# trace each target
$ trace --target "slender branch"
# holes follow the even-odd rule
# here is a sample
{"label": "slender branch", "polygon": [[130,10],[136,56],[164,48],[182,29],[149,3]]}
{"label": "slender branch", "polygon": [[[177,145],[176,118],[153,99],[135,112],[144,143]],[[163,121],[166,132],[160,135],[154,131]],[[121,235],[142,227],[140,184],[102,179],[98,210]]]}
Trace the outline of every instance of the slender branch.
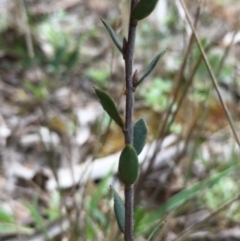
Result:
{"label": "slender branch", "polygon": [[[125,61],[125,69],[126,91],[126,105],[125,128],[125,144],[133,144],[133,119],[134,97],[134,91],[132,79],[133,57],[135,41],[137,23],[131,18],[131,13],[135,5],[137,4],[138,0],[131,0],[130,16],[129,25],[128,39],[125,52],[123,53]],[[125,235],[124,237],[125,241],[133,241],[133,228],[134,224],[133,220],[134,206],[134,192],[133,185],[125,185]]]}

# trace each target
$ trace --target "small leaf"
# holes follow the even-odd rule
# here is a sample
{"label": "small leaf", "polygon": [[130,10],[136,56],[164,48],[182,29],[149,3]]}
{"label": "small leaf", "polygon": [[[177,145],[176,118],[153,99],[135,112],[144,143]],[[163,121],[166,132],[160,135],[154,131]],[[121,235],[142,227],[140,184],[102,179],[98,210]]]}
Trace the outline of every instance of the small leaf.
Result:
{"label": "small leaf", "polygon": [[137,179],[138,175],[138,169],[139,165],[138,162],[138,158],[137,153],[134,147],[130,145],[126,145],[123,150],[120,156],[118,171],[119,171],[119,176],[123,183],[127,185],[130,185],[134,183]]}
{"label": "small leaf", "polygon": [[155,67],[158,62],[163,56],[165,54],[166,50],[164,50],[158,54],[151,62],[148,66],[144,73],[143,74],[141,78],[140,78],[138,83],[137,86],[150,74]]}
{"label": "small leaf", "polygon": [[141,20],[145,18],[152,13],[152,12],[155,8],[156,4],[157,4],[158,0],[140,0],[137,4],[133,10],[132,15],[133,19],[137,20]]}
{"label": "small leaf", "polygon": [[138,155],[139,155],[144,147],[144,146],[146,142],[147,132],[148,132],[146,124],[143,118],[141,118],[134,124],[133,137],[133,145]]}
{"label": "small leaf", "polygon": [[120,41],[114,31],[111,27],[111,26],[106,23],[102,18],[101,20],[109,33],[112,40],[121,53],[122,53],[122,45]]}
{"label": "small leaf", "polygon": [[123,119],[121,117],[113,100],[106,92],[98,88],[94,88],[97,95],[103,108],[112,119],[122,128],[124,127]]}
{"label": "small leaf", "polygon": [[117,220],[118,225],[120,230],[124,233],[125,227],[125,208],[123,203],[122,200],[118,194],[115,190],[116,189],[112,188],[114,197],[114,210]]}

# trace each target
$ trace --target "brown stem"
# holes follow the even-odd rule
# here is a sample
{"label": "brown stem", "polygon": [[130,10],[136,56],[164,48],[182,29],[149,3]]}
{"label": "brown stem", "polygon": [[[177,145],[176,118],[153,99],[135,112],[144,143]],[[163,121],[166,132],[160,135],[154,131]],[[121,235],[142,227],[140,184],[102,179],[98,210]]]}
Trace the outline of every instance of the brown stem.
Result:
{"label": "brown stem", "polygon": [[[132,77],[133,57],[135,40],[137,23],[131,18],[131,13],[135,5],[137,4],[138,0],[131,0],[130,16],[129,25],[128,39],[126,49],[124,53],[123,53],[125,61],[125,69],[126,91],[126,105],[125,128],[125,144],[133,144],[133,119],[134,97],[134,91]],[[134,206],[134,192],[133,185],[125,185],[125,232],[124,241],[133,241],[133,228],[134,224],[133,220]]]}

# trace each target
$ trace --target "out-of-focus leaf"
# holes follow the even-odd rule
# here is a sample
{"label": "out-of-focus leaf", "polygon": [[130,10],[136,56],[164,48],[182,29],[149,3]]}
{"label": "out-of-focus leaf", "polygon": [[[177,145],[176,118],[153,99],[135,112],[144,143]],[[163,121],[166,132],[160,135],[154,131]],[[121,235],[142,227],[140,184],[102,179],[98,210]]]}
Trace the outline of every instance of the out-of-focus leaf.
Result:
{"label": "out-of-focus leaf", "polygon": [[141,20],[145,18],[152,13],[152,12],[155,8],[156,4],[157,4],[158,0],[140,0],[137,4],[133,10],[132,15],[133,19],[137,20]]}
{"label": "out-of-focus leaf", "polygon": [[94,88],[97,95],[103,108],[112,119],[122,128],[124,127],[124,123],[122,118],[121,117],[113,100],[106,92],[98,88]]}
{"label": "out-of-focus leaf", "polygon": [[156,236],[158,233],[162,228],[165,224],[165,221],[163,221],[159,223],[155,228],[150,235],[148,239],[148,241],[153,241]]}
{"label": "out-of-focus leaf", "polygon": [[129,185],[133,184],[137,179],[138,175],[138,167],[139,169],[138,158],[137,153],[134,147],[130,145],[126,145],[123,150],[120,156],[119,165],[118,172],[119,170],[119,176],[122,181],[124,184]]}
{"label": "out-of-focus leaf", "polygon": [[125,208],[123,203],[122,200],[118,194],[115,190],[116,189],[112,188],[114,197],[114,210],[117,220],[118,225],[120,230],[124,233],[125,227]]}
{"label": "out-of-focus leaf", "polygon": [[37,206],[37,200],[34,200],[34,204],[32,204],[29,202],[25,200],[24,201],[25,205],[29,210],[32,216],[38,227],[43,233],[47,241],[49,238],[47,233],[47,229],[44,223],[44,219],[43,218],[39,212],[39,210]]}
{"label": "out-of-focus leaf", "polygon": [[8,222],[13,223],[14,221],[14,217],[3,209],[1,207],[0,209],[0,222]]}
{"label": "out-of-focus leaf", "polygon": [[145,143],[146,143],[147,133],[148,132],[146,124],[143,118],[141,118],[134,124],[133,137],[133,145],[135,149],[136,150],[138,155],[139,155],[144,147]]}
{"label": "out-of-focus leaf", "polygon": [[78,48],[75,48],[75,49],[68,54],[67,53],[66,59],[67,57],[66,61],[67,71],[68,69],[69,73],[76,64],[78,60],[79,56]]}
{"label": "out-of-focus leaf", "polygon": [[106,23],[102,18],[101,20],[109,33],[110,36],[112,40],[121,53],[122,53],[122,45],[120,41],[114,31],[111,27],[111,26]]}
{"label": "out-of-focus leaf", "polygon": [[10,223],[1,223],[0,226],[0,232],[2,235],[5,234],[16,233],[27,234],[31,234],[33,230],[29,228],[20,226],[16,224]]}
{"label": "out-of-focus leaf", "polygon": [[152,71],[155,67],[158,62],[163,56],[165,54],[166,50],[164,50],[158,54],[150,63],[147,68],[144,72],[142,76],[140,78],[137,84],[137,86],[142,83],[142,82]]}

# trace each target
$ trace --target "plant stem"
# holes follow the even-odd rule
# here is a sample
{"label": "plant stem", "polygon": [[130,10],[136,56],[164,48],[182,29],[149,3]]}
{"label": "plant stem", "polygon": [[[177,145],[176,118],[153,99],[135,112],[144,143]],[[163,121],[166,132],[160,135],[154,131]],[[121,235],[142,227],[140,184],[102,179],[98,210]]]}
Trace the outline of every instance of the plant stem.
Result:
{"label": "plant stem", "polygon": [[129,186],[125,185],[125,231],[124,240],[127,241],[133,241],[133,232],[134,226],[133,228],[134,222],[133,223],[134,208],[134,190],[133,185],[131,185]]}
{"label": "plant stem", "polygon": [[[126,105],[125,128],[125,144],[131,144],[132,146],[133,140],[133,119],[134,97],[134,91],[132,78],[133,58],[135,39],[136,33],[136,29],[137,25],[131,17],[131,13],[136,4],[137,4],[138,0],[131,0],[130,17],[129,22],[129,26],[128,39],[125,52],[123,53],[125,61],[125,69],[126,91]],[[133,241],[133,226],[134,226],[133,222],[134,194],[134,190],[133,185],[125,185],[125,235],[124,237],[125,241]]]}

